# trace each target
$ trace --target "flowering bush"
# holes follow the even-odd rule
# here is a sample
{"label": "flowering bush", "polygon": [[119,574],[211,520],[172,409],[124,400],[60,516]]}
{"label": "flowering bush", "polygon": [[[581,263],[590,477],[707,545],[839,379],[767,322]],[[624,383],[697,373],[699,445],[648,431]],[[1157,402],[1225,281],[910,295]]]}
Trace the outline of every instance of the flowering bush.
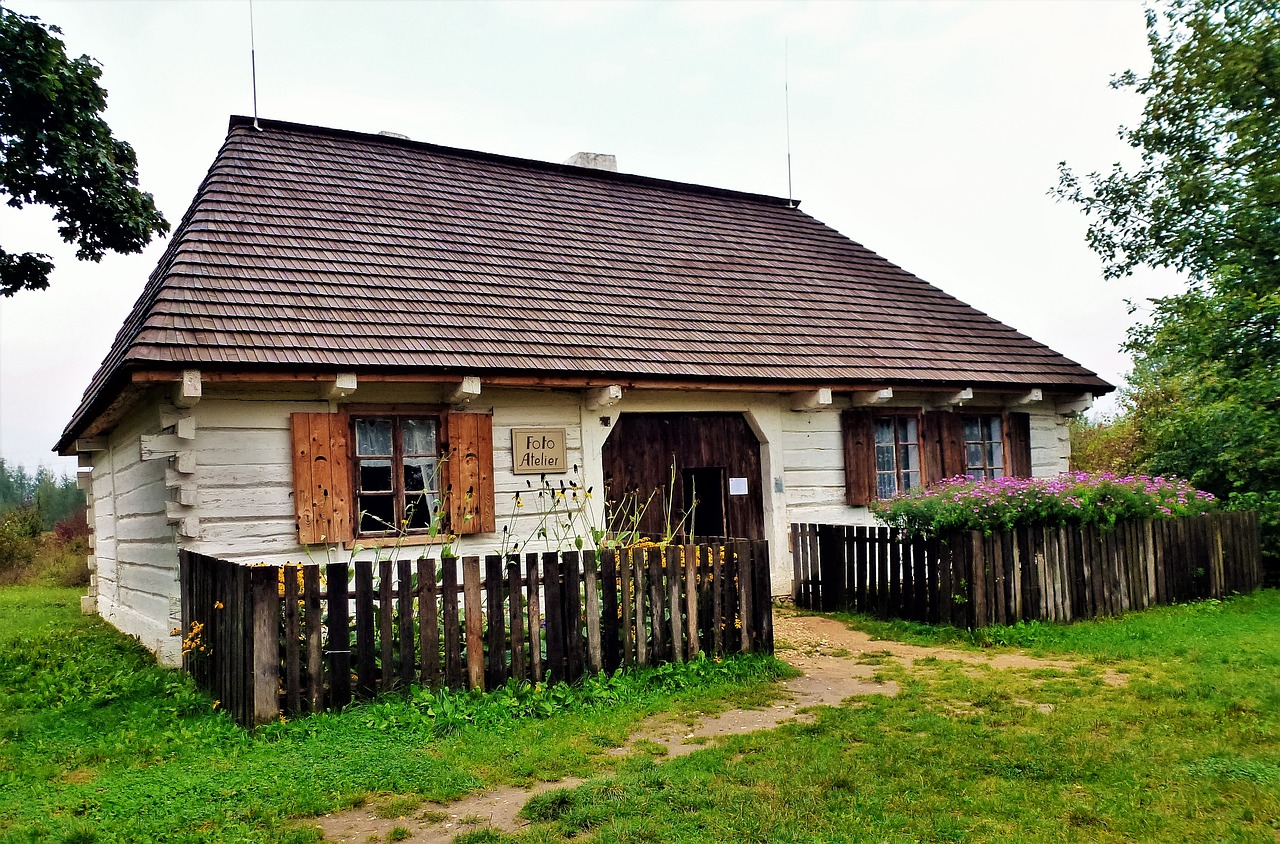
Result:
{"label": "flowering bush", "polygon": [[1119,477],[1111,473],[1093,474],[1074,472],[1046,479],[1008,477],[979,481],[967,476],[954,477],[924,488],[914,489],[890,499],[873,502],[870,509],[885,523],[911,534],[936,535],[961,530],[1001,531],[1024,526],[1099,525],[1110,528],[1121,520],[1181,517],[1200,514],[1218,507],[1214,495],[1200,491],[1181,479],[1138,475]]}

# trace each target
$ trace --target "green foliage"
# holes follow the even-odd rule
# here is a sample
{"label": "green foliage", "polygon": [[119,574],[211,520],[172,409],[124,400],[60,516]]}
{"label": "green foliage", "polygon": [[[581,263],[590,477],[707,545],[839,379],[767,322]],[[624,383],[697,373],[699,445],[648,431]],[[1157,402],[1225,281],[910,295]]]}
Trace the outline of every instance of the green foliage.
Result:
{"label": "green foliage", "polygon": [[1122,415],[1091,421],[1083,417],[1072,420],[1069,429],[1071,450],[1069,470],[1090,473],[1108,472],[1120,476],[1136,474],[1140,471],[1136,457],[1136,441],[1138,432],[1131,417]]}
{"label": "green foliage", "polygon": [[872,501],[871,511],[885,523],[914,535],[934,536],[964,530],[979,530],[988,533],[1026,526],[1096,525],[1111,528],[1119,521],[1160,518],[1173,518],[1204,513],[1218,506],[1213,496],[1175,478],[1136,476],[1118,477],[1109,473],[1094,475],[1076,471],[1050,479],[1004,477],[979,481],[968,477],[955,477],[927,487],[912,489],[891,499]]}
{"label": "green foliage", "polygon": [[[99,261],[107,250],[125,253],[141,251],[154,234],[166,233],[170,226],[155,207],[152,196],[138,190],[137,157],[130,145],[113,137],[101,115],[106,107],[106,93],[100,86],[101,67],[87,55],[69,60],[58,28],[0,7],[0,193],[8,195],[8,205],[19,208],[32,203],[52,206],[62,239],[76,244],[78,259]],[[0,249],[0,295],[10,296],[22,289],[44,289],[53,266],[46,255],[32,253],[12,254]]]}
{"label": "green foliage", "polygon": [[1274,494],[1280,486],[1280,228],[1280,36],[1280,11],[1264,0],[1175,0],[1148,12],[1148,37],[1154,65],[1145,77],[1128,71],[1115,79],[1115,87],[1130,88],[1147,98],[1141,124],[1120,134],[1141,156],[1138,168],[1116,165],[1108,175],[1090,174],[1088,188],[1064,165],[1058,195],[1079,204],[1091,220],[1087,237],[1111,277],[1124,275],[1139,265],[1175,268],[1191,279],[1187,292],[1155,301],[1150,323],[1132,328],[1126,348],[1136,356],[1123,421],[1134,465],[1153,474],[1176,474],[1236,505],[1248,500],[1259,509],[1264,527],[1264,552],[1274,565],[1280,562],[1280,511]]}
{"label": "green foliage", "polygon": [[50,530],[58,523],[85,507],[85,496],[77,486],[75,480],[65,474],[58,476],[46,467],[39,467],[35,473],[29,473],[21,465],[12,465],[0,457],[0,514],[19,507],[31,507],[37,512],[41,530]]}

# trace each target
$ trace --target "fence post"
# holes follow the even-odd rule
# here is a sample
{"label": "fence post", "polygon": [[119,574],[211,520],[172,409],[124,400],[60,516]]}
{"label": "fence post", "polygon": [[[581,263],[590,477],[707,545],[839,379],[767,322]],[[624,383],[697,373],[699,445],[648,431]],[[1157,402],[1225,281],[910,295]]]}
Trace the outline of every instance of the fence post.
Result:
{"label": "fence post", "polygon": [[279,647],[280,608],[277,587],[277,573],[281,570],[275,566],[258,566],[251,569],[252,667],[252,724],[256,726],[276,719],[280,713],[279,701],[277,692],[280,680]]}
{"label": "fence post", "polygon": [[480,577],[480,560],[478,556],[468,556],[463,558],[463,578],[466,645],[466,662],[469,689],[484,689],[484,659],[482,633],[483,629],[483,616]]}

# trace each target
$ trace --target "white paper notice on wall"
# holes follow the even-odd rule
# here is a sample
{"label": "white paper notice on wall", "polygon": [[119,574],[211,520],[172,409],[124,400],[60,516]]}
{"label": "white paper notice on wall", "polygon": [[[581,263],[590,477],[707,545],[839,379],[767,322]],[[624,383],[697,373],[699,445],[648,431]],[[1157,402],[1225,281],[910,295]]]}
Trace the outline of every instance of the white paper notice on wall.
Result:
{"label": "white paper notice on wall", "polygon": [[731,477],[729,480],[729,495],[733,496],[748,495],[748,482],[746,477]]}

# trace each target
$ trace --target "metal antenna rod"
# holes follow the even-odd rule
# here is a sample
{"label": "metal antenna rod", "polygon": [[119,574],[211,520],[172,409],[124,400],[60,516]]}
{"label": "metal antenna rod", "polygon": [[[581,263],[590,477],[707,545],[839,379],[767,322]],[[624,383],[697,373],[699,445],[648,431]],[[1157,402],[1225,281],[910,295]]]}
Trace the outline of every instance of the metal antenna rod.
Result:
{"label": "metal antenna rod", "polygon": [[249,0],[250,24],[251,46],[251,72],[254,128],[260,132],[261,128],[258,123],[258,111],[256,77],[256,47],[254,31],[253,0]]}
{"label": "metal antenna rod", "polygon": [[787,196],[789,205],[793,205],[792,186],[792,164],[789,111],[789,37],[784,42],[784,91],[787,163]]}

